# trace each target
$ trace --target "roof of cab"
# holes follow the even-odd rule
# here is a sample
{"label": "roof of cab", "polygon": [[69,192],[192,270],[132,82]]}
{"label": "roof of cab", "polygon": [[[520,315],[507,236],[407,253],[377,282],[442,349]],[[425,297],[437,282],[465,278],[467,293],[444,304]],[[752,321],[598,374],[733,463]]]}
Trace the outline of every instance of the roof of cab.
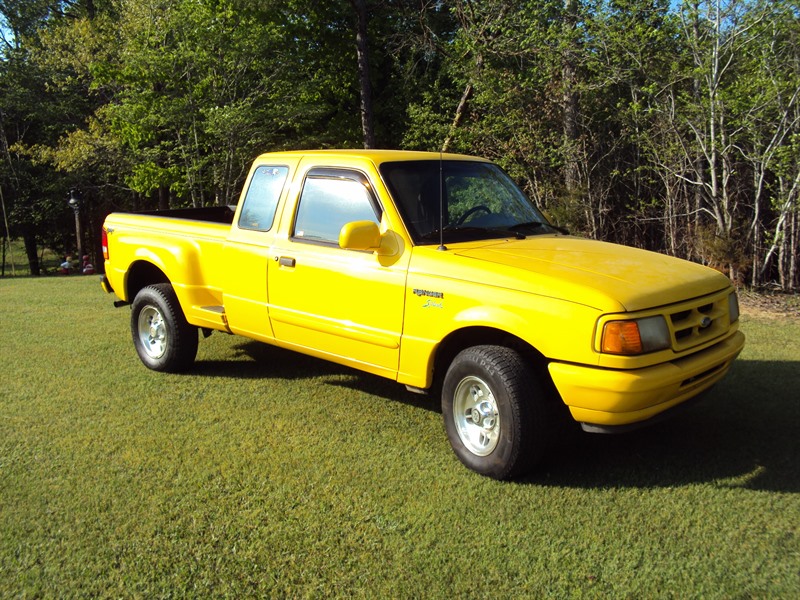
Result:
{"label": "roof of cab", "polygon": [[258,161],[274,159],[283,156],[325,157],[329,159],[339,156],[350,159],[357,158],[370,160],[376,164],[387,162],[424,160],[467,160],[485,162],[489,160],[479,157],[460,154],[417,151],[378,149],[325,149],[323,150],[300,150],[272,152],[263,154],[258,157]]}

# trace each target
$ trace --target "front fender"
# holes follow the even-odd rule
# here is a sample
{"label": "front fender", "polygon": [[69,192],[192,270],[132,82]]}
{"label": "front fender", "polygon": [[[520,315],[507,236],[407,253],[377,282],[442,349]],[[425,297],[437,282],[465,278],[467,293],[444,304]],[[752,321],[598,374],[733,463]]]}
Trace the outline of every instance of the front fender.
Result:
{"label": "front fender", "polygon": [[[592,347],[593,335],[598,311],[588,306],[514,290],[493,287],[473,282],[461,282],[446,287],[440,282],[408,291],[406,302],[406,316],[401,346],[398,380],[411,386],[423,388],[431,387],[434,376],[434,366],[446,368],[435,361],[443,341],[455,338],[466,344],[496,343],[504,337],[511,336],[520,340],[547,358],[595,365],[599,359]],[[420,294],[420,290],[437,290],[434,298]]]}

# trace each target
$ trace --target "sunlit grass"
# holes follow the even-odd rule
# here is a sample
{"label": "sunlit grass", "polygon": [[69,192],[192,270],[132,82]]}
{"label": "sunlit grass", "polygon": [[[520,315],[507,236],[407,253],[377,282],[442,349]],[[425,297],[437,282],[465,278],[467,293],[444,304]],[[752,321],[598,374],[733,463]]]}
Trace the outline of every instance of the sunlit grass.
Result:
{"label": "sunlit grass", "polygon": [[0,342],[3,376],[0,391],[0,597],[213,596],[510,597],[795,597],[800,587],[800,435],[800,322],[742,317],[749,344],[731,374],[707,399],[671,421],[628,436],[578,436],[558,446],[539,472],[523,481],[500,483],[471,474],[452,456],[434,403],[388,381],[237,338],[217,334],[202,342],[195,371],[182,376],[153,373],[139,363],[129,338],[128,309],[114,309],[94,277],[0,280]]}

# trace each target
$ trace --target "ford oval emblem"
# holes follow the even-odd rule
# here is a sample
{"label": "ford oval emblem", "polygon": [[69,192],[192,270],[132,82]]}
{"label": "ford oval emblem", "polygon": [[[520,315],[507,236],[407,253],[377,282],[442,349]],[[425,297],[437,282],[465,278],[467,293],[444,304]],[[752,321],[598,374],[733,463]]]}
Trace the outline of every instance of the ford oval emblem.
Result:
{"label": "ford oval emblem", "polygon": [[701,320],[700,324],[700,328],[703,329],[707,328],[712,324],[712,320],[709,316],[704,316]]}

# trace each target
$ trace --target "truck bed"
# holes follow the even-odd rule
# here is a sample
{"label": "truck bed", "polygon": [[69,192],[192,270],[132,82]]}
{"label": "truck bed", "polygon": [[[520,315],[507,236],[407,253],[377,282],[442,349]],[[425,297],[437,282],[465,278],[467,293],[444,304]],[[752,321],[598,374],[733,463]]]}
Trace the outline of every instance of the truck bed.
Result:
{"label": "truck bed", "polygon": [[117,295],[127,302],[132,302],[138,285],[134,285],[134,293],[130,293],[127,283],[138,280],[151,264],[163,273],[170,273],[170,279],[188,320],[194,325],[224,330],[225,326],[218,308],[222,306],[222,292],[218,287],[228,267],[224,264],[224,247],[229,234],[235,211],[227,206],[113,213],[106,218],[105,230],[113,234],[117,255],[123,254],[128,257],[119,269],[116,262],[106,261],[106,277]]}
{"label": "truck bed", "polygon": [[210,207],[188,208],[163,210],[143,211],[138,211],[132,214],[138,214],[198,221],[202,221],[213,222],[223,224],[232,224],[236,208],[235,206],[214,206]]}

